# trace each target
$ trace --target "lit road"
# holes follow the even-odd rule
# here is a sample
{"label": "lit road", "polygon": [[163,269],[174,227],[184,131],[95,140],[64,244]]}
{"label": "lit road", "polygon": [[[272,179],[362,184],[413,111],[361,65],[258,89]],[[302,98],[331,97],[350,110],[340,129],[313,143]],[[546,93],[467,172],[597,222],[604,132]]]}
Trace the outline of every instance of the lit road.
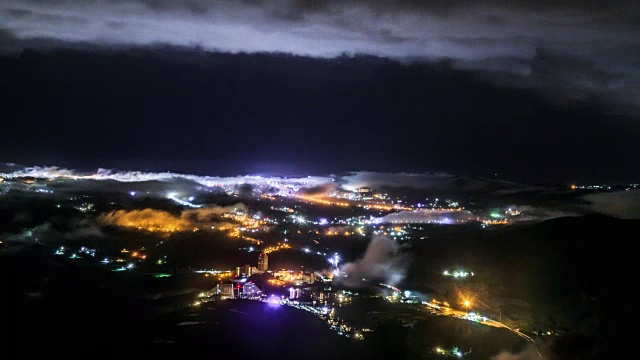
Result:
{"label": "lit road", "polygon": [[[498,321],[487,319],[488,320],[479,321],[477,322],[481,324],[498,328],[503,328],[508,330],[521,337],[530,343],[534,345],[537,353],[541,358],[543,357],[538,350],[534,339],[529,336]],[[440,312],[442,314],[447,316],[451,316],[459,318],[464,318],[468,312],[453,309],[444,307],[442,308],[437,308],[431,305],[426,305],[427,307]]]}

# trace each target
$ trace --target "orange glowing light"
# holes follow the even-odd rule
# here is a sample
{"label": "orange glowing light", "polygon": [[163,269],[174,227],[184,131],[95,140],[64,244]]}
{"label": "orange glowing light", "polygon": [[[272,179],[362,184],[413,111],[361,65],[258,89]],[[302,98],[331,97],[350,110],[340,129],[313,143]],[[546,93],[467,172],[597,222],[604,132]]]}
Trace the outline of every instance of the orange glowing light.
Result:
{"label": "orange glowing light", "polygon": [[268,254],[273,252],[285,249],[291,249],[291,246],[285,243],[279,243],[275,246],[272,246],[268,247],[265,249],[263,251],[264,254]]}
{"label": "orange glowing light", "polygon": [[461,305],[468,311],[472,306],[473,308],[476,299],[474,295],[468,292],[464,291],[460,291],[458,294],[460,306]]}
{"label": "orange glowing light", "polygon": [[[230,237],[241,237],[244,231],[262,230],[267,223],[261,219],[255,218],[244,211],[238,210],[239,206],[229,207],[214,207],[184,211],[178,215],[173,214],[165,211],[152,209],[134,210],[129,211],[120,210],[100,215],[99,220],[106,224],[151,232],[170,233],[191,231],[196,232],[202,229],[210,229],[216,231],[228,231]],[[220,218],[226,219],[224,223],[219,222]]]}

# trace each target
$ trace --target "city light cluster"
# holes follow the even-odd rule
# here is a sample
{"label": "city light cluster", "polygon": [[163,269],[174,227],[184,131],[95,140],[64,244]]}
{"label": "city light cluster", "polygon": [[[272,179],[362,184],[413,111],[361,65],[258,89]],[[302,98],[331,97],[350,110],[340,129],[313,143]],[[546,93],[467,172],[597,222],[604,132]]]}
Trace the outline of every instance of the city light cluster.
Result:
{"label": "city light cluster", "polygon": [[444,270],[443,273],[444,276],[450,276],[456,278],[465,278],[469,276],[474,276],[474,273],[461,270],[450,272],[448,270]]}
{"label": "city light cluster", "polygon": [[334,206],[347,207],[351,206],[351,204],[347,202],[341,201],[328,200],[323,197],[297,194],[294,196],[299,199],[310,203],[328,205]]}
{"label": "city light cluster", "polygon": [[436,353],[444,356],[448,356],[460,358],[463,357],[464,354],[460,351],[458,347],[454,347],[450,350],[439,347],[438,346],[435,350]]}

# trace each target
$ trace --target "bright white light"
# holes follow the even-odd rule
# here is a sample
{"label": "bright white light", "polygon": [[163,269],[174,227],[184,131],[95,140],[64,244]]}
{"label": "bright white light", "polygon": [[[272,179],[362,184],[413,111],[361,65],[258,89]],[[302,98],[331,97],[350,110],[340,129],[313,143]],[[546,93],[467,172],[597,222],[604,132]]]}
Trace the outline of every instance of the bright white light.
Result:
{"label": "bright white light", "polygon": [[136,192],[135,191],[131,191],[129,192],[130,196],[135,196],[136,194]]}
{"label": "bright white light", "polygon": [[325,218],[321,218],[320,220],[319,218],[319,223],[320,225],[324,225],[328,224],[328,220]]}
{"label": "bright white light", "polygon": [[409,297],[411,294],[411,292],[407,290],[407,291],[404,292],[404,296],[407,297]]}
{"label": "bright white light", "polygon": [[[172,192],[167,194],[167,198],[171,199],[172,200],[181,205],[186,206],[192,207],[195,208],[199,208],[203,206],[201,205],[196,205],[191,203],[191,202],[180,199],[177,197],[177,193]],[[193,197],[191,197],[187,199],[191,199]]]}
{"label": "bright white light", "polygon": [[187,199],[191,202],[196,198],[193,196],[191,196]]}

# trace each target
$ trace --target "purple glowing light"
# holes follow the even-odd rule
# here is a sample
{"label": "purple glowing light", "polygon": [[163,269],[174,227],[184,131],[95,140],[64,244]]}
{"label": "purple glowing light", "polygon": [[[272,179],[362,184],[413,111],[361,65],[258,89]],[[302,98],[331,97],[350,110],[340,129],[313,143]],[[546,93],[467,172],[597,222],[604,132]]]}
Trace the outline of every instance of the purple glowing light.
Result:
{"label": "purple glowing light", "polygon": [[268,298],[267,302],[270,307],[277,307],[281,305],[280,303],[280,299],[277,297],[273,295],[272,295]]}

